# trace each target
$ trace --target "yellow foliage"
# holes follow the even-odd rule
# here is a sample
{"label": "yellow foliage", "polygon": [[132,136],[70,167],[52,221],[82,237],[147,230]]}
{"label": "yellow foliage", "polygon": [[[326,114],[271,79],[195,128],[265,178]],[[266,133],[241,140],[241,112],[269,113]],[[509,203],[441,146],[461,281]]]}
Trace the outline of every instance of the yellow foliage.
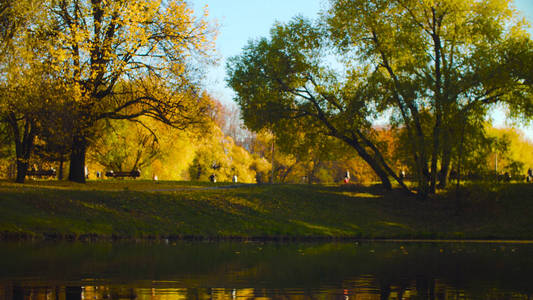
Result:
{"label": "yellow foliage", "polygon": [[496,161],[498,161],[498,171],[505,170],[513,162],[522,163],[520,173],[525,175],[528,168],[533,168],[533,142],[527,139],[521,131],[513,128],[501,128],[487,127],[487,133],[490,137],[494,137],[500,140],[505,140],[509,142],[508,148],[506,153],[498,153],[498,157],[496,159],[496,152],[493,152],[488,158],[488,164],[493,171],[496,167]]}
{"label": "yellow foliage", "polygon": [[[211,124],[208,130],[199,135],[197,130],[177,130],[146,117],[141,119],[157,136],[157,155],[145,165],[141,167],[141,178],[150,179],[156,176],[160,180],[196,180],[207,181],[209,176],[214,173],[217,177],[217,181],[231,182],[236,175],[238,182],[252,183],[256,181],[256,171],[265,173],[270,170],[270,163],[263,158],[251,154],[245,149],[235,144],[232,138],[225,136],[217,125]],[[122,171],[128,171],[134,168],[137,153],[142,149],[146,153],[150,149],[143,149],[147,145],[140,145],[139,141],[147,134],[146,129],[138,123],[121,121],[114,131],[108,131],[99,142],[89,149],[89,156],[91,160],[88,167],[91,171],[90,177],[94,178],[95,170],[105,171],[103,159],[118,159],[122,166]],[[108,153],[105,155],[96,155],[96,153]],[[212,165],[216,165],[215,170]]]}

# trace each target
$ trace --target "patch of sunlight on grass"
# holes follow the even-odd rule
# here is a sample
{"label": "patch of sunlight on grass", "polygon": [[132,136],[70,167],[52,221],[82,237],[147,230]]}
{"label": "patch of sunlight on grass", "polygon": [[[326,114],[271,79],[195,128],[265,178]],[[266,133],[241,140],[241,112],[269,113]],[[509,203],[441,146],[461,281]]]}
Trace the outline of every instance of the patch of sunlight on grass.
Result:
{"label": "patch of sunlight on grass", "polygon": [[0,180],[0,188],[14,188],[18,189],[22,188],[27,189],[68,190],[91,191],[121,191],[125,190],[132,191],[169,191],[189,189],[202,189],[228,185],[232,183],[216,183],[216,184],[205,182],[171,181],[163,181],[120,179],[106,179],[104,180],[89,180],[84,184],[75,183],[67,181],[49,180],[28,180],[23,184],[18,184],[10,181]]}
{"label": "patch of sunlight on grass", "polygon": [[338,195],[340,195],[358,198],[373,198],[371,199],[383,198],[383,196],[381,195],[377,195],[369,193],[355,192],[339,192]]}
{"label": "patch of sunlight on grass", "polygon": [[235,204],[241,205],[250,209],[263,213],[267,212],[269,212],[263,208],[265,207],[262,207],[256,203],[253,202],[243,198],[237,197],[232,197],[227,200]]}
{"label": "patch of sunlight on grass", "polygon": [[354,197],[369,198],[383,198],[383,196],[382,195],[378,195],[367,193],[355,193]]}
{"label": "patch of sunlight on grass", "polygon": [[357,230],[359,230],[362,228],[358,225],[354,224],[345,224],[349,227]]}
{"label": "patch of sunlight on grass", "polygon": [[292,220],[290,221],[294,223],[305,227],[312,230],[317,231],[325,235],[332,236],[338,236],[347,235],[351,233],[349,232],[335,228],[328,227],[319,225],[313,224],[299,220]]}
{"label": "patch of sunlight on grass", "polygon": [[381,222],[377,222],[377,224],[386,226],[391,227],[397,227],[405,229],[409,229],[410,227],[404,224],[398,223],[387,221],[379,221]]}
{"label": "patch of sunlight on grass", "polygon": [[212,204],[213,207],[217,207],[222,210],[228,213],[238,216],[244,216],[242,217],[250,216],[250,211],[255,211],[256,213],[263,214],[269,212],[257,204],[250,201],[244,200],[246,199],[232,197],[226,201],[220,201],[216,204]]}
{"label": "patch of sunlight on grass", "polygon": [[62,185],[64,186],[56,185],[49,185],[30,183],[18,184],[12,183],[8,183],[6,184],[2,184],[3,189],[4,188],[13,188],[17,189],[36,190],[40,189],[57,190],[67,190],[72,189],[72,186]]}
{"label": "patch of sunlight on grass", "polygon": [[86,207],[90,209],[100,210],[101,211],[108,212],[112,212],[113,210],[104,205],[100,204],[92,204],[94,203],[80,201],[79,204]]}

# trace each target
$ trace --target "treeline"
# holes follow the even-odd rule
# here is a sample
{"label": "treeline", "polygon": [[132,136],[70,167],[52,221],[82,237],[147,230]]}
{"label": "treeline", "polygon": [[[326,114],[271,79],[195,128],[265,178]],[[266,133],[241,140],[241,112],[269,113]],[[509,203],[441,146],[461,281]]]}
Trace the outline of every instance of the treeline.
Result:
{"label": "treeline", "polygon": [[[348,170],[353,182],[366,184],[380,181],[379,177],[374,171],[362,158],[358,156],[356,151],[341,141],[331,137],[317,135],[313,137],[300,131],[298,135],[301,139],[288,139],[282,136],[275,136],[278,153],[274,152],[274,166],[275,180],[279,182],[306,183],[326,183],[341,182]],[[514,180],[524,181],[529,169],[533,168],[533,142],[526,137],[521,131],[511,128],[495,128],[486,122],[481,125],[483,134],[476,139],[471,141],[461,154],[452,159],[450,165],[450,180],[459,181],[494,181],[503,180],[502,175],[507,174]],[[376,144],[380,151],[402,179],[411,183],[416,183],[416,170],[413,164],[407,147],[408,141],[403,129],[397,129],[390,127],[374,126]],[[270,152],[266,151],[267,160],[271,161]],[[457,173],[458,167],[462,167],[463,175]]]}
{"label": "treeline", "polygon": [[[55,167],[59,176],[77,182],[85,182],[88,168],[90,177],[111,170],[117,172],[141,170],[144,178],[206,180],[213,175],[220,181],[265,182],[334,182],[342,180],[347,170],[356,181],[380,181],[387,190],[395,184],[424,198],[449,184],[450,179],[475,178],[491,179],[504,172],[517,177],[531,167],[531,144],[512,129],[498,130],[487,125],[488,114],[496,107],[506,109],[515,122],[528,123],[533,115],[533,42],[525,24],[508,0],[473,1],[331,0],[319,19],[315,21],[297,17],[287,24],[274,24],[269,37],[250,41],[241,55],[231,58],[227,67],[228,83],[235,91],[238,108],[226,108],[202,90],[202,75],[205,67],[214,62],[214,41],[216,30],[207,20],[207,11],[198,18],[184,0],[161,1],[45,0],[5,0],[0,5],[0,122],[2,174],[11,174],[17,182],[23,182],[29,170]],[[374,120],[388,118],[388,126],[377,127]]]}
{"label": "treeline", "polygon": [[[135,120],[107,120],[101,123],[88,149],[86,162],[88,179],[105,179],[106,171],[123,172],[140,171],[143,179],[208,181],[210,175],[215,175],[218,181],[231,182],[234,175],[239,182],[252,183],[260,182],[289,183],[340,183],[344,178],[346,171],[350,172],[351,182],[367,184],[379,181],[379,177],[352,148],[333,138],[303,131],[287,133],[291,138],[281,134],[277,136],[267,130],[254,133],[246,129],[240,118],[240,110],[235,106],[223,104],[204,94],[209,105],[208,116],[202,127],[193,127],[183,130],[170,127],[166,124],[145,116]],[[493,128],[487,122],[482,129],[485,135],[465,149],[462,164],[464,172],[462,180],[498,180],[498,176],[508,172],[513,179],[523,179],[527,169],[533,165],[533,143],[523,136],[521,132],[511,128]],[[55,178],[66,179],[69,167],[68,143],[54,142],[48,139],[46,129],[36,135],[33,149],[28,164],[30,170],[56,170]],[[399,173],[404,173],[407,180],[414,180],[414,173],[405,146],[408,142],[403,131],[389,127],[374,127],[379,148]],[[0,174],[6,178],[16,178],[15,152],[9,129],[4,123],[0,136],[3,142],[0,151]],[[451,166],[452,179],[459,179],[453,175],[458,165],[457,160],[453,160]]]}

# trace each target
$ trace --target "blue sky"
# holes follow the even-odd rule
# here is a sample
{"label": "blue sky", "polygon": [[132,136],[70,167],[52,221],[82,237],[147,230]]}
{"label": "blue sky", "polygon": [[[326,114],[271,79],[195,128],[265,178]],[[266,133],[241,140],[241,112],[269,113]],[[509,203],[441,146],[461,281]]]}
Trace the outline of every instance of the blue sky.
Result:
{"label": "blue sky", "polygon": [[[268,36],[270,28],[276,21],[286,22],[296,15],[301,15],[311,18],[316,18],[319,11],[327,6],[327,1],[323,0],[191,0],[192,6],[197,12],[207,5],[210,19],[216,21],[219,25],[219,34],[217,40],[217,47],[220,58],[219,65],[210,69],[207,77],[206,88],[212,95],[224,103],[231,103],[234,93],[225,83],[225,66],[227,58],[240,54],[241,50],[249,40]],[[515,0],[515,5],[532,25],[533,23],[533,0]],[[495,111],[492,115],[496,126],[505,126],[504,111]],[[520,127],[529,139],[533,142],[533,125],[526,128]],[[533,28],[529,31],[533,33]]]}

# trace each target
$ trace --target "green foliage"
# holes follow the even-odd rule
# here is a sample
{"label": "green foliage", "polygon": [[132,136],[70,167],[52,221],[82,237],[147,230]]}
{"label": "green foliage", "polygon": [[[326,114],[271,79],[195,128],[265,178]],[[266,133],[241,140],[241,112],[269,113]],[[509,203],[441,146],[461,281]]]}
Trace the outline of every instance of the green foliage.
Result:
{"label": "green foliage", "polygon": [[[389,177],[393,177],[406,188],[396,175],[390,153],[383,152],[375,130],[370,124],[374,118],[392,112],[391,126],[402,130],[405,134],[402,147],[404,163],[409,165],[416,180],[419,194],[422,198],[435,191],[438,176],[444,187],[453,157],[457,160],[459,170],[463,161],[469,168],[483,160],[482,154],[469,161],[462,154],[477,152],[471,145],[481,145],[486,138],[482,130],[476,130],[493,104],[503,103],[511,107],[510,111],[527,119],[533,115],[532,88],[528,75],[531,68],[518,62],[522,59],[528,61],[533,54],[532,42],[524,23],[517,19],[508,0],[474,1],[443,0],[437,1],[332,0],[321,21],[314,23],[298,17],[287,24],[274,24],[269,37],[250,42],[241,55],[231,59],[228,65],[228,83],[236,92],[236,99],[242,109],[245,123],[254,130],[268,128],[291,146],[297,131],[333,136],[353,147],[375,172],[386,187],[390,187]],[[334,69],[334,58],[340,62]]]}
{"label": "green foliage", "polygon": [[[296,18],[287,25],[277,24],[272,28],[270,38],[250,42],[241,55],[230,59],[228,66],[228,83],[236,92],[236,100],[240,105],[246,125],[254,130],[269,129],[279,138],[282,148],[295,150],[299,143],[300,149],[295,152],[296,159],[313,159],[317,160],[321,156],[333,155],[334,151],[324,151],[330,141],[326,136],[331,136],[354,148],[357,152],[379,176],[385,186],[390,188],[390,182],[387,175],[391,171],[379,150],[372,140],[373,130],[370,119],[375,111],[371,102],[368,102],[363,77],[351,76],[349,81],[345,73],[331,67],[329,54],[331,50],[322,27],[302,18]],[[310,139],[303,138],[302,134],[306,134]],[[309,145],[313,148],[309,154]],[[308,140],[308,145],[301,142]]]}
{"label": "green foliage", "polygon": [[132,171],[137,169],[141,169],[150,164],[161,155],[160,146],[155,133],[148,130],[140,124],[126,121],[116,121],[107,123],[100,133],[101,137],[93,146],[89,156],[91,160],[97,162],[108,170],[119,171]]}
{"label": "green foliage", "polygon": [[[361,63],[368,71],[369,90],[379,109],[394,108],[392,124],[400,124],[406,134],[404,147],[412,157],[410,164],[419,180],[419,191],[426,194],[429,183],[434,193],[437,172],[446,171],[452,156],[462,155],[465,145],[477,144],[474,139],[483,139],[474,128],[479,125],[476,120],[484,119],[490,106],[495,103],[505,103],[512,107],[511,111],[527,119],[531,117],[531,86],[525,76],[532,69],[518,62],[522,60],[529,60],[532,53],[531,40],[523,22],[519,21],[506,0],[479,1],[457,1],[453,0],[424,2],[414,1],[367,1],[335,0],[326,14],[326,20],[332,40],[342,53],[346,61],[359,70]],[[437,166],[441,160],[441,171]],[[471,148],[468,153],[475,153]]]}

